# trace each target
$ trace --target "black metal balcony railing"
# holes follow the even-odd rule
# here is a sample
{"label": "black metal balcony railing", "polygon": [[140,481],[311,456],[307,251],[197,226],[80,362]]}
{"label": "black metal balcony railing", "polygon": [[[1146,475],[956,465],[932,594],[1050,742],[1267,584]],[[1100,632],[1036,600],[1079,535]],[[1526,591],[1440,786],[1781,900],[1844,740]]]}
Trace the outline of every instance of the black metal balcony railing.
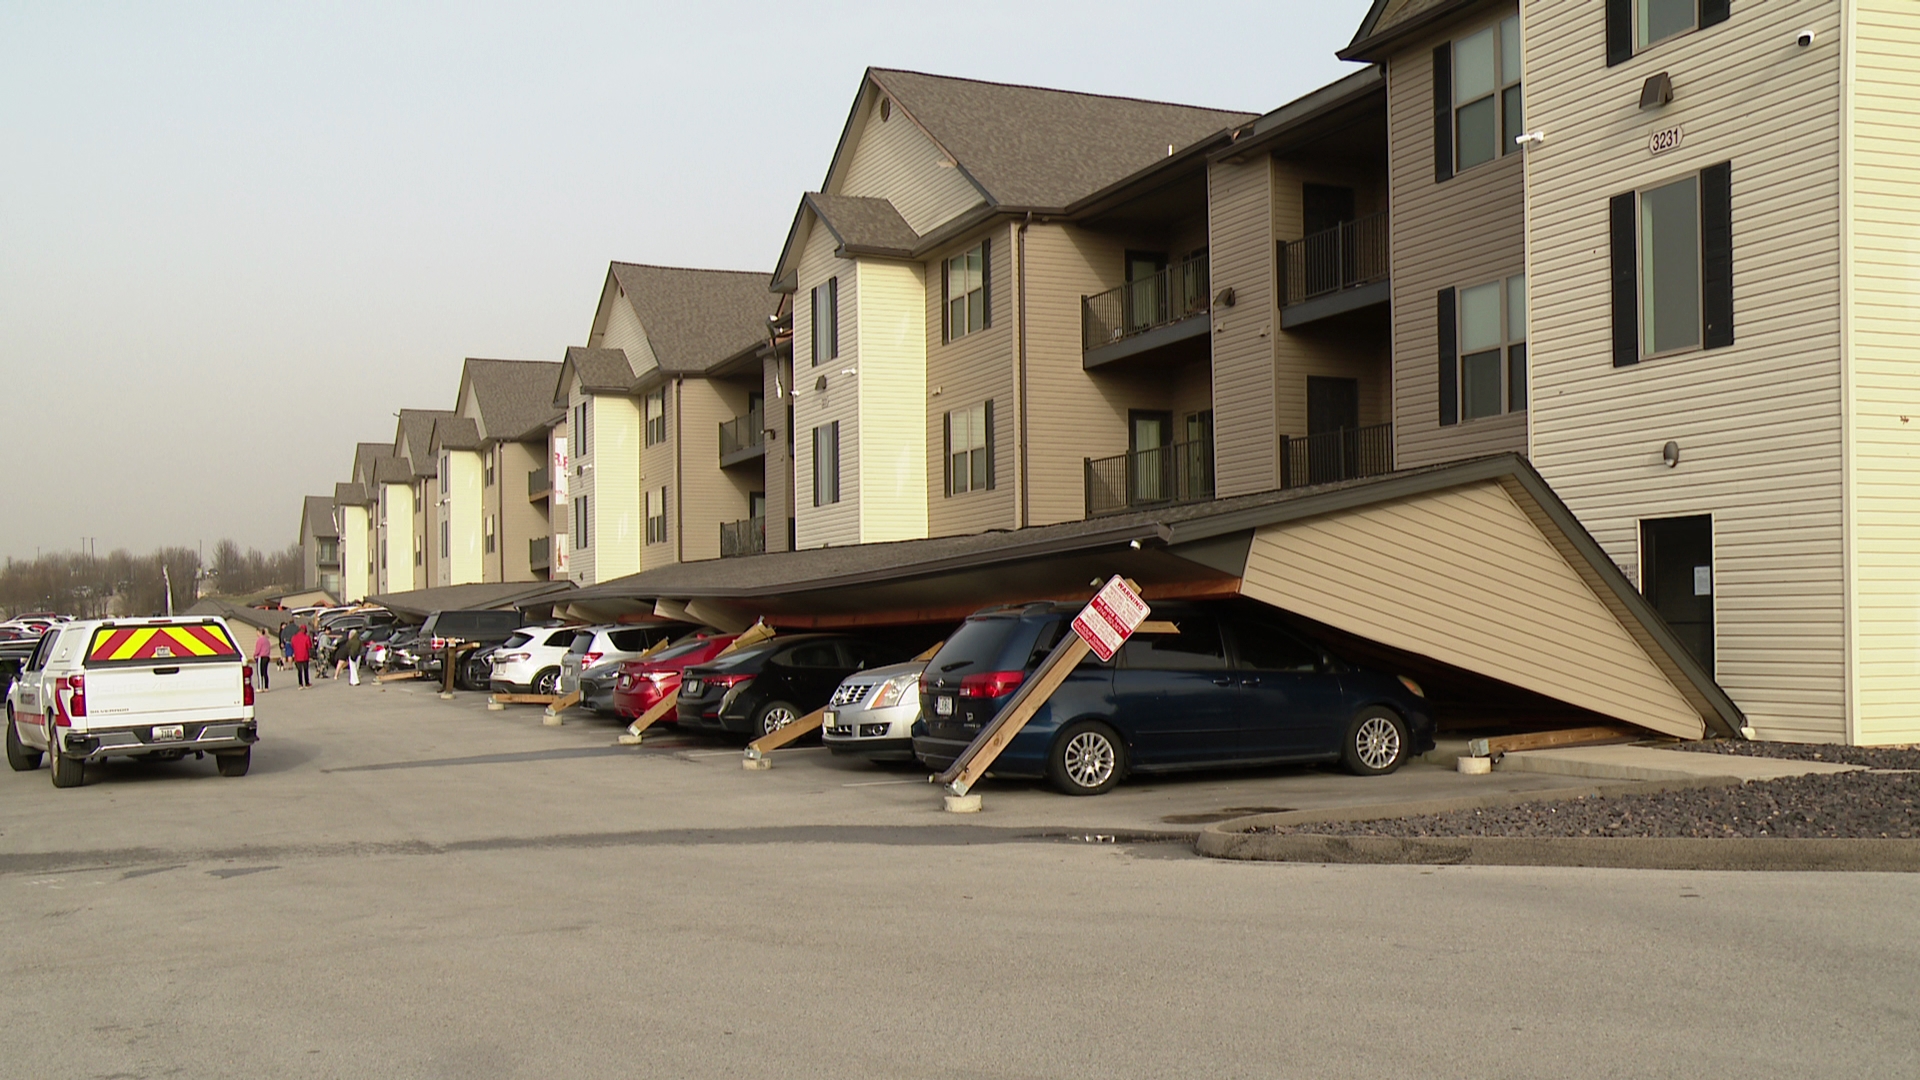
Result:
{"label": "black metal balcony railing", "polygon": [[1392,423],[1283,439],[1281,447],[1282,487],[1291,488],[1380,475],[1392,471]]}
{"label": "black metal balcony railing", "polygon": [[1154,506],[1208,500],[1214,496],[1212,439],[1205,439],[1150,449],[1139,450],[1101,459],[1084,459],[1086,516],[1091,517]]}
{"label": "black metal balcony railing", "polygon": [[529,563],[530,569],[544,569],[551,567],[551,537],[540,537],[529,540]]}
{"label": "black metal balcony railing", "polygon": [[754,409],[743,415],[719,424],[719,453],[723,458],[747,449],[762,446],[764,441],[764,410]]}
{"label": "black metal balcony railing", "polygon": [[1089,350],[1155,329],[1207,314],[1210,306],[1210,276],[1208,256],[1202,255],[1164,269],[1150,277],[1133,281],[1113,290],[1083,298],[1083,349]]}
{"label": "black metal balcony railing", "polygon": [[552,480],[550,470],[542,468],[529,471],[528,477],[528,495],[530,500],[550,496],[552,489]]}
{"label": "black metal balcony railing", "polygon": [[1280,262],[1283,276],[1285,304],[1294,304],[1347,289],[1387,280],[1390,274],[1388,215],[1383,211],[1283,244]]}
{"label": "black metal balcony railing", "polygon": [[763,553],[766,549],[765,534],[766,522],[764,517],[755,517],[720,524],[720,553],[722,558]]}

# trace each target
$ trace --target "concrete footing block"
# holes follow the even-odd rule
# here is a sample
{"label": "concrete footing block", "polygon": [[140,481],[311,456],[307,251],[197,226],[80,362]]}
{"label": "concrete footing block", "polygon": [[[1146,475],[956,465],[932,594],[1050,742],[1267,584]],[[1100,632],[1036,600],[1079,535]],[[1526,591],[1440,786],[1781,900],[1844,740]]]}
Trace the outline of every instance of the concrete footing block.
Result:
{"label": "concrete footing block", "polygon": [[1485,757],[1461,756],[1456,761],[1457,771],[1462,774],[1473,775],[1481,775],[1490,774],[1492,770],[1492,758]]}
{"label": "concrete footing block", "polygon": [[564,725],[564,717],[560,714],[549,711],[542,714],[542,722],[543,726],[556,727]]}
{"label": "concrete footing block", "polygon": [[955,813],[979,813],[982,808],[982,796],[978,794],[956,795],[949,794],[944,797],[944,808],[946,812]]}
{"label": "concrete footing block", "polygon": [[492,702],[488,702],[486,707],[488,711],[505,711],[505,705],[498,702]]}
{"label": "concrete footing block", "polygon": [[624,733],[618,736],[617,743],[622,746],[638,746],[642,744],[643,740],[643,734]]}
{"label": "concrete footing block", "polygon": [[442,692],[437,695],[442,700],[453,700],[455,696],[453,693],[447,692]]}
{"label": "concrete footing block", "polygon": [[771,758],[763,757],[753,758],[742,758],[742,768],[749,771],[766,771],[772,768]]}

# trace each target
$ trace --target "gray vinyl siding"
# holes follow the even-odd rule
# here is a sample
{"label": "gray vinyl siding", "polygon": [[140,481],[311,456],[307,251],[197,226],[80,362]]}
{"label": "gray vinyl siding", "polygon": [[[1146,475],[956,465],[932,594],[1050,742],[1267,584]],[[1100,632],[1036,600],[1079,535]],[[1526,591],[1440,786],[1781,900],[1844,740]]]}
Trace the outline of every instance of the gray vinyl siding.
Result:
{"label": "gray vinyl siding", "polygon": [[[1002,223],[953,245],[925,264],[927,307],[927,385],[926,428],[929,535],[939,536],[1016,528],[1016,491],[1017,410],[1015,401],[1017,312],[1015,291],[1016,263],[1014,249],[1016,230]],[[947,497],[945,489],[945,414],[989,400],[994,402],[994,489]],[[986,237],[991,239],[989,301],[993,325],[950,342],[944,340],[942,261],[974,246]]]}
{"label": "gray vinyl siding", "polygon": [[[800,549],[861,543],[858,375],[842,374],[843,369],[859,367],[858,261],[834,257],[831,233],[815,223],[803,248],[794,305],[795,428],[796,540]],[[840,503],[813,506],[813,429],[836,421],[840,422]],[[812,364],[812,331],[811,290],[838,277],[839,357]],[[823,378],[827,389],[815,389]]]}
{"label": "gray vinyl siding", "polygon": [[[1842,392],[1840,352],[1840,191],[1835,119],[1841,107],[1838,48],[1794,48],[1795,31],[1810,26],[1829,44],[1838,35],[1838,6],[1825,0],[1735,4],[1732,20],[1663,43],[1612,69],[1603,67],[1604,25],[1595,7],[1528,0],[1525,11],[1528,127],[1548,132],[1548,143],[1529,153],[1533,462],[1616,562],[1638,581],[1638,528],[1644,517],[1713,515],[1717,678],[1763,737],[1835,741],[1847,737]],[[1608,199],[1731,159],[1735,345],[1613,367],[1611,358]],[[1653,113],[1633,109],[1645,77],[1671,71],[1676,100]],[[1648,134],[1678,124],[1686,131],[1681,147],[1650,156]],[[1670,439],[1681,447],[1678,468],[1666,468],[1660,451]]]}
{"label": "gray vinyl siding", "polygon": [[495,490],[501,503],[499,515],[499,551],[489,559],[499,568],[500,580],[509,582],[543,580],[546,575],[545,569],[537,573],[531,569],[529,541],[547,536],[549,527],[545,501],[536,502],[528,498],[527,477],[534,470],[548,471],[547,443],[543,440],[538,442],[512,442],[500,444],[499,482]]}
{"label": "gray vinyl siding", "polygon": [[[1439,423],[1437,292],[1488,283],[1523,271],[1525,263],[1523,154],[1509,154],[1458,173],[1450,180],[1436,184],[1434,170],[1433,48],[1505,19],[1516,7],[1507,4],[1411,43],[1388,62],[1389,179],[1391,199],[1393,385],[1396,465],[1403,468],[1526,449],[1526,413],[1508,413],[1444,426]],[[1568,14],[1603,31],[1599,5],[1565,5]],[[1601,54],[1595,53],[1580,74],[1591,75]],[[1528,63],[1526,90],[1531,105],[1533,64]],[[1528,116],[1529,128],[1544,126],[1537,118]]]}
{"label": "gray vinyl siding", "polygon": [[1274,351],[1279,312],[1275,286],[1276,237],[1273,217],[1273,159],[1266,154],[1243,163],[1214,162],[1209,170],[1211,288],[1216,292],[1229,288],[1235,291],[1235,306],[1212,311],[1212,383],[1214,391],[1216,492],[1223,497],[1268,490],[1278,486],[1278,435],[1272,411],[1277,386]]}
{"label": "gray vinyl siding", "polygon": [[882,121],[877,108],[878,91],[869,84],[863,93],[852,153],[828,185],[828,193],[889,199],[910,227],[923,236],[939,225],[984,202],[978,190],[923,131],[897,107],[888,120]]}
{"label": "gray vinyl siding", "polygon": [[794,390],[792,373],[785,359],[773,355],[763,360],[763,378],[766,424],[772,431],[768,434],[764,462],[764,490],[766,498],[766,547],[768,552],[788,551],[788,524],[794,512],[794,463],[787,412]]}
{"label": "gray vinyl siding", "polygon": [[764,482],[760,476],[748,468],[722,469],[719,464],[719,425],[747,412],[749,386],[725,380],[687,379],[676,384],[678,403],[670,402],[668,417],[676,437],[669,439],[678,458],[679,478],[643,478],[643,487],[656,489],[664,484],[679,494],[669,501],[669,544],[655,546],[676,552],[682,561],[718,558],[720,524],[747,518],[750,494]]}

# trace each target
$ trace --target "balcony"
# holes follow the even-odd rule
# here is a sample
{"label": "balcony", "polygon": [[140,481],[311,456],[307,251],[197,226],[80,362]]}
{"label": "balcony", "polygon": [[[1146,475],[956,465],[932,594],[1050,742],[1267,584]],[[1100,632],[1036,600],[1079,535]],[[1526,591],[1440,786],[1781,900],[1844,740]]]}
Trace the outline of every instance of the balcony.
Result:
{"label": "balcony", "polygon": [[766,549],[765,535],[766,521],[764,517],[754,517],[720,524],[720,554],[722,558],[750,555],[764,553]]}
{"label": "balcony", "polygon": [[1131,357],[1185,345],[1175,353],[1205,355],[1211,297],[1208,257],[1203,255],[1163,269],[1152,276],[1097,295],[1082,297],[1083,367],[1089,370]]}
{"label": "balcony", "polygon": [[764,457],[764,411],[756,407],[743,415],[719,424],[719,455],[721,468],[731,467]]}
{"label": "balcony", "polygon": [[531,502],[549,498],[552,493],[552,478],[550,469],[541,468],[530,471],[528,477],[528,497]]}
{"label": "balcony", "polygon": [[1215,493],[1212,472],[1213,447],[1211,438],[1132,452],[1101,459],[1084,459],[1085,516],[1092,517],[1154,507],[1210,500]]}
{"label": "balcony", "polygon": [[1390,300],[1390,251],[1387,213],[1383,212],[1352,221],[1281,245],[1279,264],[1283,282],[1282,329],[1288,329]]}
{"label": "balcony", "polygon": [[551,537],[540,537],[529,540],[529,566],[531,570],[551,569]]}
{"label": "balcony", "polygon": [[1281,471],[1283,488],[1301,487],[1380,475],[1392,471],[1392,427],[1391,423],[1284,439],[1281,445]]}

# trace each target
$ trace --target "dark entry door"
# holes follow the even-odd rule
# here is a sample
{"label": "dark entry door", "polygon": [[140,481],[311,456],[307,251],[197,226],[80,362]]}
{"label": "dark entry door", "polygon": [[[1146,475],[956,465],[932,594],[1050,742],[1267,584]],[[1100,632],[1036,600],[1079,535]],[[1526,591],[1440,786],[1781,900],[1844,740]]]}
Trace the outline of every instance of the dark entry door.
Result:
{"label": "dark entry door", "polygon": [[1126,253],[1127,307],[1126,317],[1129,332],[1150,328],[1166,321],[1164,278],[1163,273],[1169,260],[1164,252],[1129,251]]}
{"label": "dark entry door", "polygon": [[1714,670],[1714,637],[1712,541],[1712,518],[1706,515],[1642,520],[1642,592],[1684,645],[1712,676]]}
{"label": "dark entry door", "polygon": [[1352,466],[1358,450],[1357,438],[1353,433],[1358,427],[1358,384],[1356,379],[1310,376],[1308,380],[1308,463],[1309,483],[1324,483],[1344,479],[1355,472]]}
{"label": "dark entry door", "polygon": [[1354,276],[1355,251],[1353,230],[1337,228],[1355,221],[1355,193],[1353,188],[1316,184],[1304,184],[1302,190],[1302,213],[1303,237],[1301,269],[1305,276],[1303,298],[1332,292],[1344,287]]}
{"label": "dark entry door", "polygon": [[1171,412],[1132,410],[1129,415],[1130,484],[1132,501],[1137,504],[1162,501],[1172,497],[1171,475],[1173,431]]}

